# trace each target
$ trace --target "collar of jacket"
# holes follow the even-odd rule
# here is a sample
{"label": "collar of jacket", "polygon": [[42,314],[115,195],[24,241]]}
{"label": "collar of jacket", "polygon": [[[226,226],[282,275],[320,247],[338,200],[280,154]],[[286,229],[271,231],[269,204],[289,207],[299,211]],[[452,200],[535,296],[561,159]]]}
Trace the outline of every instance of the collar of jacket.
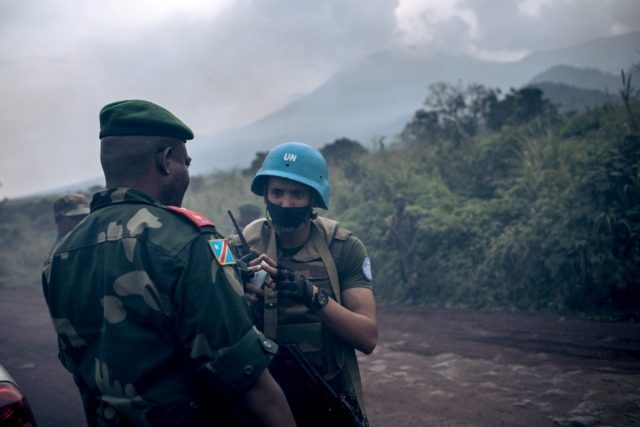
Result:
{"label": "collar of jacket", "polygon": [[133,189],[122,187],[118,187],[98,192],[94,194],[90,205],[91,212],[95,211],[110,205],[117,204],[130,204],[134,203],[152,205],[159,207],[164,207],[158,201],[145,193]]}

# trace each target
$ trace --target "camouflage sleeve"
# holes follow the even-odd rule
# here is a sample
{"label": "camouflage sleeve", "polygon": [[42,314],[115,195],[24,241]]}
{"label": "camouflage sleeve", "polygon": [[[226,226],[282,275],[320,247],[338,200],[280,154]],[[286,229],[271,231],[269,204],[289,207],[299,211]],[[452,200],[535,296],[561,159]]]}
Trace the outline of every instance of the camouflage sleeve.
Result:
{"label": "camouflage sleeve", "polygon": [[372,280],[370,260],[364,245],[357,237],[350,235],[342,244],[336,263],[340,282],[341,290],[344,291],[348,289],[361,287],[372,289]]}
{"label": "camouflage sleeve", "polygon": [[276,344],[263,336],[252,324],[239,276],[233,264],[221,265],[214,256],[208,241],[216,237],[212,235],[202,234],[190,246],[189,260],[176,287],[176,305],[175,328],[181,341],[189,351],[191,357],[199,367],[198,372],[213,391],[236,392],[242,393],[250,387],[267,366],[277,349]]}
{"label": "camouflage sleeve", "polygon": [[[57,348],[57,355],[60,362],[64,368],[75,376],[77,373],[73,363],[70,363],[70,359],[65,350],[67,347],[59,334],[56,334]],[[44,262],[41,274],[41,282],[43,295],[48,306],[49,306],[49,302],[48,298],[49,294],[49,288],[48,277],[51,267],[51,259],[48,259]],[[53,321],[54,326],[55,328],[55,321]]]}

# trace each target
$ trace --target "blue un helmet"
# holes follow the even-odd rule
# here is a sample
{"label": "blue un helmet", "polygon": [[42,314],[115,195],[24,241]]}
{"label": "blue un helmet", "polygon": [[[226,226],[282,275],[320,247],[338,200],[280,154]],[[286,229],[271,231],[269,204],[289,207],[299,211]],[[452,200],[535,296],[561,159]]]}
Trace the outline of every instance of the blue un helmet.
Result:
{"label": "blue un helmet", "polygon": [[316,149],[308,145],[297,142],[289,142],[277,146],[270,151],[264,160],[263,164],[256,174],[251,185],[251,190],[255,195],[264,196],[268,177],[272,176],[284,178],[304,184],[314,189],[318,197],[313,198],[313,207],[319,207],[323,209],[328,209],[330,193],[327,164],[321,153]]}

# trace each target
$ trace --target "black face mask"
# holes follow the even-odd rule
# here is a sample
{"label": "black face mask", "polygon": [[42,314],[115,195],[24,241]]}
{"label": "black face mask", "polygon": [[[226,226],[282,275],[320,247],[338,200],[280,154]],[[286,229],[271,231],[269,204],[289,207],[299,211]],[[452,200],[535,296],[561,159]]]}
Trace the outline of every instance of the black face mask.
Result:
{"label": "black face mask", "polygon": [[296,208],[284,208],[267,201],[267,210],[274,225],[280,231],[292,231],[298,228],[306,219],[310,218],[312,210],[311,206],[300,207]]}

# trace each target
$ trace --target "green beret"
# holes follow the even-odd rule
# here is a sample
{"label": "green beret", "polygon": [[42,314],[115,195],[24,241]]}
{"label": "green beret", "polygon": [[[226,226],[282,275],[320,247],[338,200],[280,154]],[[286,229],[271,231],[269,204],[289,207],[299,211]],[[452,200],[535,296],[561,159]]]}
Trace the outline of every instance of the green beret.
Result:
{"label": "green beret", "polygon": [[99,114],[100,124],[100,138],[111,136],[144,135],[173,137],[184,141],[193,139],[194,135],[190,128],[170,112],[164,108],[151,102],[142,100],[125,100],[111,103],[103,107]]}

